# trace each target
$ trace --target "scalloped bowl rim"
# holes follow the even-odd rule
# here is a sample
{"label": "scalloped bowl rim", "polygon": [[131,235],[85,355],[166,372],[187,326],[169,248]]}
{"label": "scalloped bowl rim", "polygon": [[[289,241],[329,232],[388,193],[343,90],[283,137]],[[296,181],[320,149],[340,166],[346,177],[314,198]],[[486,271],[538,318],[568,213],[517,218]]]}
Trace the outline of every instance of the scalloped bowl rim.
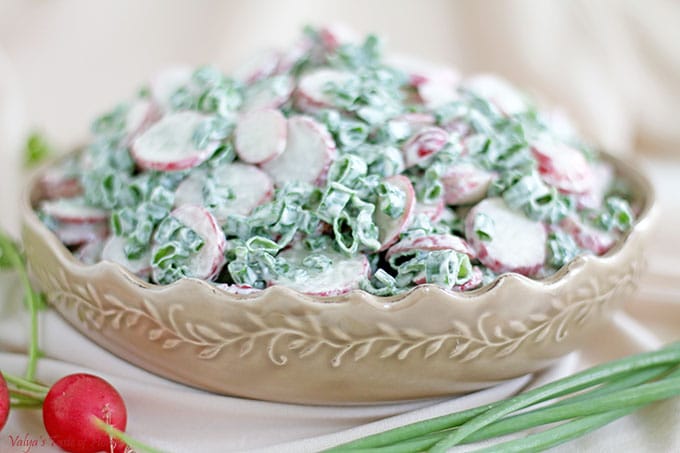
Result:
{"label": "scalloped bowl rim", "polygon": [[233,294],[209,281],[192,278],[184,278],[167,285],[161,285],[150,283],[141,279],[119,264],[108,261],[100,261],[94,264],[81,263],[46,226],[40,221],[33,207],[32,196],[44,171],[55,163],[67,158],[74,153],[67,153],[46,164],[31,177],[22,195],[22,205],[24,221],[40,231],[53,251],[58,253],[59,261],[85,271],[117,272],[122,274],[128,282],[143,291],[164,291],[172,292],[175,288],[192,289],[200,291],[219,292],[225,302],[239,304],[245,303],[257,305],[271,296],[278,296],[296,300],[306,304],[321,305],[342,304],[358,299],[378,310],[391,311],[409,307],[421,299],[421,295],[429,295],[433,292],[440,293],[453,301],[471,303],[487,293],[492,295],[502,289],[508,281],[515,280],[522,285],[549,290],[555,286],[565,284],[575,272],[591,262],[616,260],[620,251],[630,240],[631,236],[636,235],[653,221],[657,207],[654,188],[646,176],[630,164],[606,152],[600,152],[603,159],[613,164],[617,173],[622,173],[625,180],[639,190],[643,201],[641,209],[631,229],[623,235],[609,251],[602,255],[580,255],[552,274],[543,278],[536,279],[515,273],[504,273],[496,277],[492,282],[477,289],[461,292],[449,291],[432,284],[421,284],[402,294],[391,296],[375,296],[363,290],[356,289],[342,295],[330,296],[317,296],[305,294],[284,286],[272,286],[252,294]]}

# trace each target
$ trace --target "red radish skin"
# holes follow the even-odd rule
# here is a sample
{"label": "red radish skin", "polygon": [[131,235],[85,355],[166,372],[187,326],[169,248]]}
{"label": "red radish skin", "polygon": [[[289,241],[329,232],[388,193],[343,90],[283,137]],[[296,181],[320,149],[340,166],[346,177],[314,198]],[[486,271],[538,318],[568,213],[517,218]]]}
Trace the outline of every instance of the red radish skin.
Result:
{"label": "red radish skin", "polygon": [[[543,224],[528,219],[520,212],[513,210],[500,198],[489,198],[484,200],[471,209],[466,218],[466,236],[469,243],[476,252],[477,259],[483,264],[496,273],[513,272],[529,276],[537,274],[543,267],[546,255],[547,232]],[[494,229],[491,240],[483,241],[475,234],[474,227],[476,215],[480,213],[487,215],[494,223]]]}
{"label": "red radish skin", "polygon": [[404,193],[406,197],[404,211],[398,218],[392,218],[377,209],[374,215],[374,221],[379,230],[380,251],[386,250],[398,240],[400,235],[407,227],[412,219],[415,206],[415,192],[412,184],[406,176],[402,175],[395,175],[384,179],[384,182],[394,185]]}
{"label": "red radish skin", "polygon": [[576,243],[583,249],[589,250],[598,255],[608,252],[616,244],[616,237],[612,234],[608,232],[600,230],[592,226],[586,224],[579,220],[568,217],[559,222],[565,232],[573,237]]}
{"label": "red radish skin", "polygon": [[286,147],[283,153],[275,158],[263,164],[261,168],[271,176],[278,187],[290,181],[298,181],[321,185],[325,182],[328,170],[336,155],[336,146],[327,128],[309,116],[293,116],[288,119],[288,133]]}
{"label": "red radish skin", "polygon": [[414,220],[418,215],[425,215],[431,222],[436,223],[442,218],[445,206],[444,199],[440,198],[437,202],[429,204],[417,202],[415,206],[413,216]]}
{"label": "red radish skin", "polygon": [[220,145],[217,141],[208,143],[204,149],[196,149],[193,143],[193,136],[195,131],[206,118],[204,115],[191,111],[182,111],[166,115],[134,140],[131,147],[131,155],[139,167],[145,170],[170,171],[176,171],[185,170],[199,165],[209,158]]}
{"label": "red radish skin", "polygon": [[582,152],[562,143],[544,140],[533,143],[531,149],[538,163],[538,169],[543,180],[548,184],[555,187],[564,193],[581,194],[591,191],[594,184],[594,173]]}
{"label": "red radish skin", "polygon": [[402,148],[404,159],[405,167],[409,168],[428,159],[430,157],[443,149],[448,142],[449,138],[449,133],[439,127],[425,127],[408,139]]}
{"label": "red radish skin", "polygon": [[304,110],[313,112],[314,111],[320,109],[333,107],[333,97],[325,92],[325,87],[330,83],[342,85],[356,76],[348,72],[334,69],[318,69],[303,75],[299,80],[297,94],[299,98],[299,106]]}
{"label": "red radish skin", "polygon": [[280,155],[286,149],[288,130],[286,117],[277,109],[264,109],[250,112],[239,118],[235,132],[235,145],[237,154],[242,161],[253,164],[261,164],[269,161]]}
{"label": "red radish skin", "polygon": [[238,295],[247,295],[256,294],[262,291],[262,290],[255,288],[248,285],[228,284],[218,284],[217,287],[228,293]]}
{"label": "red radish skin", "polygon": [[358,44],[362,38],[356,31],[345,25],[339,23],[337,24],[333,24],[320,28],[319,35],[324,46],[329,51],[335,51],[340,46],[344,44]]}
{"label": "red radish skin", "polygon": [[8,387],[4,377],[0,371],[0,430],[1,432],[6,423],[9,415],[10,407],[10,400]]}
{"label": "red radish skin", "polygon": [[40,181],[40,186],[44,194],[47,199],[71,198],[82,194],[82,186],[77,178],[67,175],[64,169],[60,168],[48,168],[45,172]]}
{"label": "red radish skin", "polygon": [[403,239],[391,247],[386,254],[386,258],[388,261],[401,255],[411,253],[419,250],[426,251],[451,250],[467,255],[471,259],[475,259],[475,253],[471,246],[462,238],[448,234],[434,234],[413,238]]}
{"label": "red radish skin", "polygon": [[94,453],[104,451],[110,451],[112,445],[119,444],[104,432],[95,426],[92,420],[96,417],[121,431],[125,431],[127,422],[127,413],[124,401],[116,389],[103,379],[89,374],[80,373],[67,376],[56,382],[48,392],[43,405],[43,421],[47,432],[52,440],[60,447],[66,451],[74,453]]}
{"label": "red radish skin", "polygon": [[83,200],[78,198],[60,198],[60,199],[44,201],[41,205],[41,211],[60,222],[79,224],[87,224],[103,222],[107,220],[109,216],[109,212],[101,209],[86,206]]}
{"label": "red radish skin", "polygon": [[226,247],[226,238],[216,219],[212,214],[202,207],[191,205],[186,205],[173,210],[170,215],[178,220],[183,224],[192,229],[204,240],[204,245],[194,256],[190,264],[191,272],[187,277],[195,278],[209,281],[214,279],[219,273],[225,263],[224,251]]}
{"label": "red radish skin", "polygon": [[486,195],[489,187],[495,178],[495,174],[482,169],[472,164],[460,163],[449,167],[444,173],[441,180],[444,187],[445,197],[447,205],[455,205],[475,203],[483,199]]}

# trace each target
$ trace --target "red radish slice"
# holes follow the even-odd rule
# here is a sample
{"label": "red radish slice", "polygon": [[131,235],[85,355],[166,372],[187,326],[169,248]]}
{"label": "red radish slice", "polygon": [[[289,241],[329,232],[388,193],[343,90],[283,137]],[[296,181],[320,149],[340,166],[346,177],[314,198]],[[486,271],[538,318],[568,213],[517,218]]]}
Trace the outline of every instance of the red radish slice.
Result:
{"label": "red radish slice", "polygon": [[82,198],[62,198],[58,199],[45,201],[41,203],[41,211],[62,223],[96,223],[106,221],[109,216],[109,212],[102,209],[87,206]]}
{"label": "red radish slice", "polygon": [[483,284],[483,274],[481,270],[478,266],[472,266],[472,272],[471,279],[464,283],[459,285],[454,286],[452,289],[455,291],[466,291],[475,289],[479,287]]}
{"label": "red radish slice", "polygon": [[434,115],[427,113],[416,113],[408,113],[400,115],[394,118],[389,122],[393,123],[397,123],[404,124],[408,127],[411,134],[414,134],[420,131],[424,128],[429,126],[433,126],[436,122]]}
{"label": "red radish slice", "polygon": [[437,202],[429,204],[417,202],[414,209],[413,217],[414,219],[419,215],[425,215],[431,222],[435,223],[439,221],[442,217],[444,210],[445,204],[443,198],[440,198]]}
{"label": "red radish slice", "polygon": [[465,240],[456,236],[448,234],[434,234],[413,238],[409,238],[403,239],[391,247],[386,254],[386,259],[389,261],[403,255],[413,253],[419,250],[426,251],[451,250],[468,255],[471,259],[475,259],[475,252]]}
{"label": "red radish slice", "polygon": [[70,174],[68,171],[60,167],[54,167],[46,170],[40,181],[40,185],[45,197],[49,199],[70,198],[80,195],[82,192],[82,187],[78,179]]}
{"label": "red radish slice", "polygon": [[226,247],[226,239],[214,216],[204,208],[198,206],[186,205],[173,210],[170,215],[195,232],[203,239],[204,244],[201,248],[191,259],[189,266],[189,270],[187,277],[195,278],[205,280],[213,280],[219,273],[225,262],[224,252]]}
{"label": "red radish slice", "polygon": [[464,88],[491,102],[502,112],[507,115],[511,115],[524,112],[528,108],[527,103],[523,96],[506,80],[494,75],[486,74],[481,74],[465,80],[462,84]]}
{"label": "red radish slice", "polygon": [[[349,258],[339,253],[332,252],[324,252],[325,256],[332,260],[332,264],[325,270],[319,273],[310,273],[310,277],[299,280],[293,280],[283,277],[273,280],[271,284],[285,286],[308,295],[319,296],[337,296],[358,288],[361,281],[368,277],[370,273],[370,267],[367,257],[362,254]],[[309,255],[308,251],[297,248],[292,248],[281,252],[279,256],[285,259],[294,265],[300,266],[305,257]]]}
{"label": "red radish slice", "polygon": [[361,36],[354,30],[344,24],[337,23],[320,28],[319,35],[324,46],[324,47],[330,51],[334,51],[340,46],[344,44],[358,44],[361,40]]}
{"label": "red radish slice", "polygon": [[538,163],[538,168],[542,178],[546,183],[566,193],[582,194],[591,190],[594,184],[594,176],[593,171],[582,152],[563,143],[546,140],[542,140],[533,143],[531,149]]}
{"label": "red radish slice", "polygon": [[196,149],[193,143],[193,137],[196,130],[206,117],[198,113],[190,111],[183,111],[166,115],[133,141],[131,153],[138,166],[145,170],[172,171],[184,170],[199,165],[210,157],[220,145],[217,141],[210,142],[204,149]]}
{"label": "red radish slice", "polygon": [[10,399],[9,390],[6,382],[1,371],[0,374],[0,432],[4,427],[8,419],[10,408]]}
{"label": "red radish slice", "polygon": [[262,291],[262,290],[252,287],[248,285],[228,284],[217,284],[216,286],[221,289],[231,294],[242,295],[248,295],[258,293]]}
{"label": "red radish slice", "polygon": [[97,223],[59,223],[54,232],[56,235],[64,245],[71,246],[81,245],[90,242],[101,241],[107,236],[109,231],[107,222],[101,222]]}
{"label": "red radish slice", "polygon": [[271,176],[276,184],[280,186],[289,181],[298,181],[316,184],[323,184],[329,167],[336,155],[336,146],[327,128],[310,117],[304,116],[295,116],[288,119],[288,135],[286,147],[283,153],[275,158],[263,164],[262,168]]}
{"label": "red radish slice", "polygon": [[132,260],[127,257],[124,251],[126,242],[125,238],[118,236],[111,236],[106,242],[101,254],[102,260],[110,261],[119,264],[134,274],[144,278],[149,276],[151,269],[151,260],[150,253],[145,253],[139,258]]}
{"label": "red radish slice", "polygon": [[259,164],[269,161],[281,154],[286,148],[288,129],[287,120],[279,110],[271,109],[253,111],[244,115],[238,120],[235,132],[235,145],[237,154],[242,161],[253,164]]}
{"label": "red radish slice", "polygon": [[261,52],[253,56],[241,64],[232,74],[235,79],[246,84],[251,84],[257,81],[271,76],[277,69],[279,62],[280,55],[276,50],[270,49]]}
{"label": "red radish slice", "polygon": [[143,99],[139,99],[131,105],[127,113],[125,123],[125,129],[127,137],[127,140],[132,140],[153,124],[156,121],[161,118],[161,113],[151,101]]}
{"label": "red radish slice", "polygon": [[171,105],[171,99],[177,90],[189,83],[191,80],[193,69],[189,66],[179,65],[166,68],[153,76],[150,82],[150,89],[151,97],[156,104],[164,111],[169,110]]}
{"label": "red radish slice", "polygon": [[560,224],[566,233],[572,236],[577,244],[584,249],[589,250],[598,255],[604,254],[612,248],[616,242],[616,237],[611,233],[598,229],[583,222],[577,219],[566,217]]}
{"label": "red radish slice", "polygon": [[[476,205],[468,214],[466,220],[466,238],[477,253],[480,262],[496,273],[514,272],[529,276],[534,275],[541,270],[545,261],[547,234],[543,224],[530,220],[521,213],[508,207],[502,198],[488,198]],[[475,219],[478,214],[484,214],[492,220],[494,225],[491,239],[487,241],[481,240],[475,232]]]}
{"label": "red radish slice", "polygon": [[447,81],[439,80],[428,80],[418,85],[417,88],[418,94],[423,104],[429,108],[434,109],[457,100],[458,100],[460,96],[457,89],[457,85],[451,83]]}
{"label": "red radish slice", "polygon": [[449,138],[449,134],[443,129],[436,127],[427,127],[422,129],[411,137],[407,141],[402,147],[402,151],[404,155],[404,162],[407,169],[424,161],[430,157],[443,149],[448,142]]}
{"label": "red radish slice", "polygon": [[298,85],[298,93],[301,108],[312,109],[328,108],[333,106],[334,100],[332,96],[326,92],[326,88],[331,84],[342,86],[355,77],[354,75],[348,72],[332,69],[324,69],[315,70],[305,74],[300,79]]}
{"label": "red radish slice", "polygon": [[[230,188],[235,198],[211,209],[212,214],[216,217],[218,223],[223,224],[231,214],[248,215],[257,206],[270,200],[274,190],[271,178],[261,170],[254,166],[240,163],[232,163],[213,169],[213,177],[218,184]],[[180,183],[175,194],[175,207],[188,205],[201,206],[205,205],[203,193],[205,180],[209,177],[205,171],[193,173]]]}
{"label": "red radish slice", "polygon": [[614,180],[615,174],[611,165],[604,162],[599,162],[591,165],[593,176],[593,181],[590,190],[576,197],[578,209],[590,209],[597,210],[601,209],[606,195]]}
{"label": "red radish slice", "polygon": [[73,254],[77,259],[85,264],[91,265],[101,260],[101,255],[104,245],[104,241],[95,241],[84,244]]}
{"label": "red radish slice", "polygon": [[244,101],[241,110],[247,112],[254,110],[270,108],[278,108],[284,105],[290,98],[295,88],[295,83],[292,77],[286,75],[282,75],[261,81],[249,87],[246,92]]}
{"label": "red radish slice", "polygon": [[485,197],[489,188],[495,177],[494,173],[487,171],[469,163],[459,163],[448,168],[443,175],[441,180],[445,190],[445,199],[447,204],[451,205],[470,204],[479,201]]}
{"label": "red radish slice", "polygon": [[412,219],[413,213],[415,206],[415,192],[412,184],[406,176],[400,175],[396,175],[384,179],[384,182],[391,184],[400,190],[405,194],[406,199],[403,213],[397,218],[390,217],[379,209],[375,211],[373,219],[379,230],[380,251],[386,250],[399,239],[399,235],[407,228]]}

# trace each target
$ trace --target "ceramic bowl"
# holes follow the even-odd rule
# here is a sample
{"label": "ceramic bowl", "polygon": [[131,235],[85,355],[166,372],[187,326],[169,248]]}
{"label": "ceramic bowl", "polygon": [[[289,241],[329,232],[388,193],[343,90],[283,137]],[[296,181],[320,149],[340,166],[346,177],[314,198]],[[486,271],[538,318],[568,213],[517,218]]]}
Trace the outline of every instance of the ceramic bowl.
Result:
{"label": "ceramic bowl", "polygon": [[338,297],[314,298],[284,287],[272,287],[254,296],[231,295],[206,282],[188,278],[163,287],[144,282],[117,264],[104,261],[91,266],[80,263],[38,219],[33,208],[43,195],[34,177],[23,201],[23,237],[30,268],[56,310],[77,329],[98,344],[126,360],[158,375],[212,392],[273,401],[314,404],[365,404],[442,396],[483,388],[545,367],[586,342],[589,334],[602,325],[636,287],[644,262],[644,245],[652,224],[654,197],[650,184],[634,167],[612,157],[605,156],[630,185],[640,213],[634,228],[606,256],[580,256],[552,276],[538,281],[515,274],[504,274],[488,286],[466,293],[451,293],[427,284],[400,296],[379,298],[359,290]]}

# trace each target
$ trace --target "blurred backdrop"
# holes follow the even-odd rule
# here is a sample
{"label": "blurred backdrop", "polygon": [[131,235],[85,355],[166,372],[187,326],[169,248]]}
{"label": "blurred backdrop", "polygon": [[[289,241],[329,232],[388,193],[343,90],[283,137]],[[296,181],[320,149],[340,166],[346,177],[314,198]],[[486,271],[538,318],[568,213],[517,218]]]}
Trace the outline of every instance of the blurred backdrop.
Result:
{"label": "blurred backdrop", "polygon": [[4,161],[0,173],[0,203],[16,194],[9,179],[17,164],[17,153],[28,128],[39,128],[55,143],[67,147],[85,138],[91,119],[131,94],[159,68],[172,63],[214,63],[228,70],[256,50],[291,43],[304,24],[343,23],[360,32],[375,32],[387,38],[388,48],[451,64],[464,74],[476,71],[495,71],[545,100],[563,106],[592,140],[616,152],[677,153],[680,139],[680,2],[672,0],[556,0],[464,1],[442,0],[98,0],[0,0],[0,155]]}

